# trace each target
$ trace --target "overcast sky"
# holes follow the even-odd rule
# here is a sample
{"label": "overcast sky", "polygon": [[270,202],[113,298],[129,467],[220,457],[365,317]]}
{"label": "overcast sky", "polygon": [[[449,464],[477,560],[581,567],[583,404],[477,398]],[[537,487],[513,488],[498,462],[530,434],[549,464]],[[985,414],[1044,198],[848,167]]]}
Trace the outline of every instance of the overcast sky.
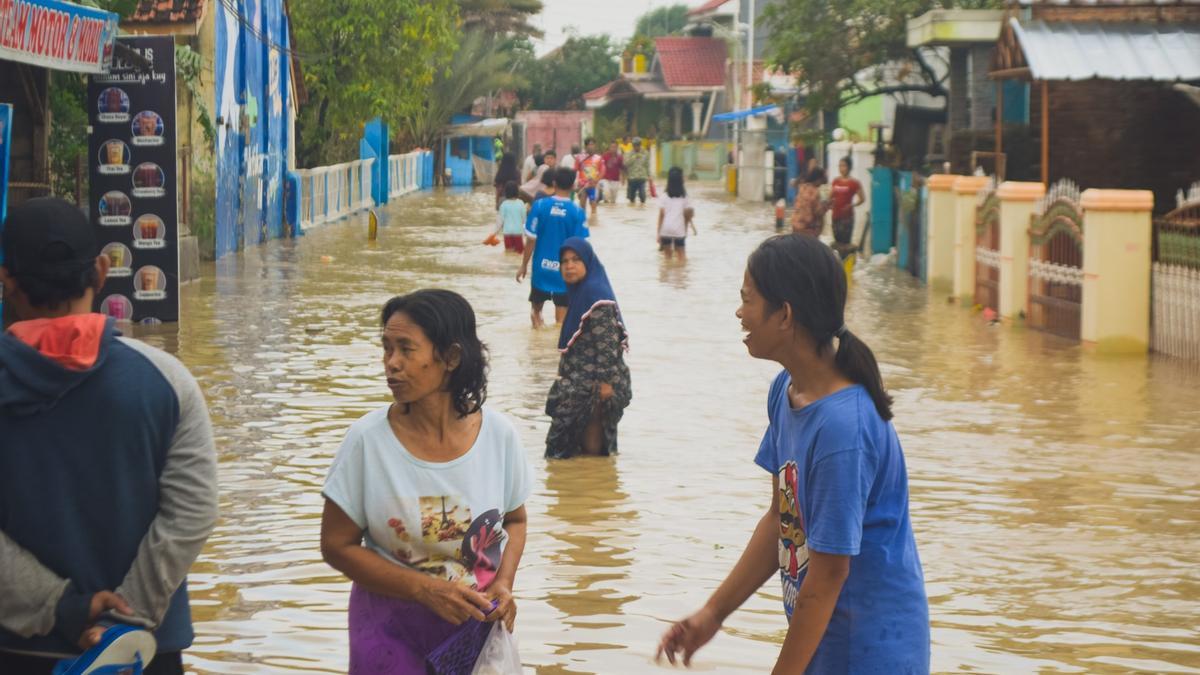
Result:
{"label": "overcast sky", "polygon": [[632,36],[637,18],[653,8],[675,4],[684,4],[690,7],[698,6],[703,0],[543,0],[544,8],[540,16],[534,18],[533,24],[545,31],[545,38],[536,44],[538,53],[545,53],[561,45],[567,38],[567,31],[573,28],[582,35],[609,34],[621,42]]}

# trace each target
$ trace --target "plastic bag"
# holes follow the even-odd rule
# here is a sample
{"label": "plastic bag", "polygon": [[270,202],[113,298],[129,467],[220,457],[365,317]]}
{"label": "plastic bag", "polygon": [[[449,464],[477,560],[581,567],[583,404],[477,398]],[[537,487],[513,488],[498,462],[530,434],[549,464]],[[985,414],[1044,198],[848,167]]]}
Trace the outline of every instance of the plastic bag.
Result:
{"label": "plastic bag", "polygon": [[523,672],[520,659],[516,637],[506,629],[502,621],[496,621],[470,675],[519,675]]}

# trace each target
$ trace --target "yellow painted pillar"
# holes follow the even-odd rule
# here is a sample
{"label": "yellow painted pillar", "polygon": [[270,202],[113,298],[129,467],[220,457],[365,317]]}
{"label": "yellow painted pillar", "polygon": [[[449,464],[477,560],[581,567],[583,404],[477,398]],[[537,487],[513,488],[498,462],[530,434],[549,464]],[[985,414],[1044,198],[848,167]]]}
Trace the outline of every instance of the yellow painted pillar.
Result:
{"label": "yellow painted pillar", "polygon": [[932,288],[949,291],[953,284],[954,242],[954,200],[953,185],[958,176],[949,174],[935,174],[930,176],[928,183],[929,196],[926,247],[927,282]]}
{"label": "yellow painted pillar", "polygon": [[1028,231],[1036,202],[1045,195],[1045,187],[1040,183],[1007,181],[1000,185],[997,192],[1000,202],[1000,243],[999,314],[1007,320],[1023,316],[1028,310],[1028,267],[1030,243]]}
{"label": "yellow painted pillar", "polygon": [[1084,240],[1081,339],[1107,352],[1144,353],[1148,350],[1151,296],[1152,226],[1153,193],[1146,190],[1106,190],[1090,189],[1083,192],[1080,202],[1084,212],[1083,236]]}
{"label": "yellow painted pillar", "polygon": [[973,301],[975,286],[976,230],[976,210],[978,203],[978,193],[988,185],[990,178],[983,176],[961,176],[954,183],[954,207],[955,215],[953,296],[970,305]]}

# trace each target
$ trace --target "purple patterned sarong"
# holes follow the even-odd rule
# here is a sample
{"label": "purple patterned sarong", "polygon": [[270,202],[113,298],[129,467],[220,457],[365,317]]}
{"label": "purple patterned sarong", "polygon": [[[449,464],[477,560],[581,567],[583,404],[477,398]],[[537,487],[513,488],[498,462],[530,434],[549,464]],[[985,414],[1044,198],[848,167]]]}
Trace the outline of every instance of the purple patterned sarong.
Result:
{"label": "purple patterned sarong", "polygon": [[349,605],[350,675],[426,675],[425,658],[460,628],[444,620],[423,605],[374,594],[353,583]]}

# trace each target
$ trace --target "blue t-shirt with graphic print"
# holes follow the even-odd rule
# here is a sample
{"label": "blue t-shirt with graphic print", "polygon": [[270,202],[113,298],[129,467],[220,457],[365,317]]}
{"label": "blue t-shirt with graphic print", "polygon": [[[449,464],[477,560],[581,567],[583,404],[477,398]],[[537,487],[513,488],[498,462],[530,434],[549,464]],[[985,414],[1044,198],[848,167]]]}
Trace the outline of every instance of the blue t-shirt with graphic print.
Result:
{"label": "blue t-shirt with graphic print", "polygon": [[902,450],[893,426],[880,417],[867,390],[861,385],[850,386],[797,410],[792,408],[787,394],[791,376],[784,370],[772,383],[768,404],[769,425],[754,462],[778,477],[780,512],[779,556],[785,611],[790,620],[807,567],[809,551],[850,556],[850,570],[823,638],[806,672],[812,673],[928,674],[930,659],[929,615],[922,570],[908,513],[908,483]]}
{"label": "blue t-shirt with graphic print", "polygon": [[562,294],[568,292],[559,268],[560,250],[566,239],[573,237],[589,237],[589,232],[586,226],[586,212],[573,201],[559,197],[547,197],[533,203],[526,220],[526,234],[531,238],[536,239],[532,256],[532,273],[531,282],[533,287],[547,293]]}

